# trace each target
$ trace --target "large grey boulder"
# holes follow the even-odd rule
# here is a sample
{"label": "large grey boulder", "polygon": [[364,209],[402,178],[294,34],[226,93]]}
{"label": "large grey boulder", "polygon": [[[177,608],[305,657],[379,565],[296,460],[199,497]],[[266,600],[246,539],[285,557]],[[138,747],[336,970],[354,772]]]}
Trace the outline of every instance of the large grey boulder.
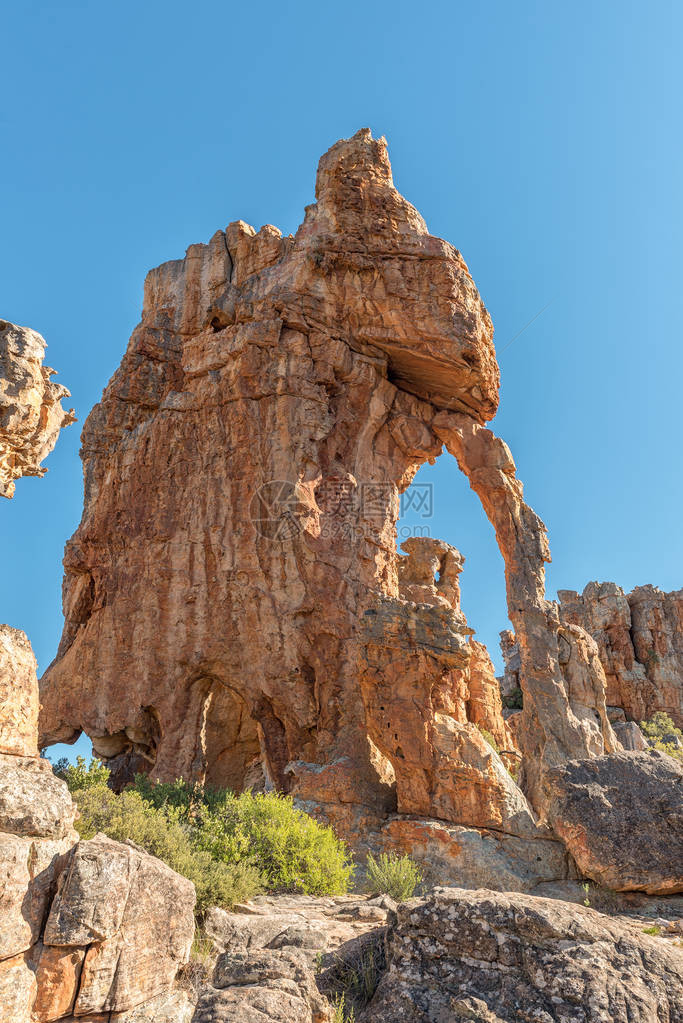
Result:
{"label": "large grey boulder", "polygon": [[679,1023],[683,1020],[683,951],[663,939],[646,935],[632,923],[609,917],[584,907],[527,895],[440,888],[424,899],[413,900],[398,907],[396,921],[387,938],[388,967],[373,998],[357,1023],[458,1023],[465,1020],[480,1023]]}
{"label": "large grey boulder", "polygon": [[616,753],[590,759],[570,761],[548,773],[549,792],[548,817],[555,831],[565,844],[583,874],[606,887],[621,891],[643,891],[649,894],[671,894],[683,891],[683,765],[667,755],[656,750]]}
{"label": "large grey boulder", "polygon": [[74,1009],[76,1015],[108,1011],[113,1013],[127,1011],[168,990],[180,966],[187,961],[194,933],[195,886],[163,863],[132,844],[114,842],[101,834],[91,840],[79,843],[64,874],[45,927],[43,941],[46,946],[87,946]]}

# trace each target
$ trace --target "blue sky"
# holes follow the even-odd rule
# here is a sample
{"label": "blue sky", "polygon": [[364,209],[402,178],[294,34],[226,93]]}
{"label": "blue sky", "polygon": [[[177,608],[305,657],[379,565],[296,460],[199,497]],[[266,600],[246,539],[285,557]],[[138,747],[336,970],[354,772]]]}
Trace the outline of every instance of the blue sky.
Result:
{"label": "blue sky", "polygon": [[[294,231],[313,195],[317,159],[333,142],[365,125],[388,138],[396,185],[422,212],[430,229],[461,249],[494,320],[502,374],[501,408],[493,426],[511,445],[529,500],[548,525],[553,556],[548,588],[582,588],[590,579],[613,580],[628,588],[649,581],[669,590],[683,586],[681,442],[683,155],[681,125],[683,6],[669,1],[581,0],[570,5],[501,0],[412,3],[220,3],[207,0],[48,4],[25,1],[4,11],[0,125],[5,145],[0,167],[0,316],[41,331],[49,345],[47,361],[71,390],[80,423],[64,432],[43,480],[19,480],[14,501],[0,503],[3,574],[0,619],[27,631],[43,670],[54,655],[61,630],[61,561],[63,546],[81,518],[82,478],[78,453],[81,424],[119,362],[139,316],[145,272],[237,218]],[[462,584],[464,609],[498,663],[497,634],[506,621],[502,566],[489,525],[453,461],[445,456],[419,477],[434,484],[433,532],[458,546],[467,558]]]}

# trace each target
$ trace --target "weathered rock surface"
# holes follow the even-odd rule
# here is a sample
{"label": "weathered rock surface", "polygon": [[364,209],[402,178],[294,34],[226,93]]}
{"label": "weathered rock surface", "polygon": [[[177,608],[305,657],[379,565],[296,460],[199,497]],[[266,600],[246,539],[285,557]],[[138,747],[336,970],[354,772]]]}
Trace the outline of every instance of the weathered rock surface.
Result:
{"label": "weathered rock surface", "polygon": [[668,894],[683,891],[683,766],[672,758],[655,750],[644,752],[629,752],[570,762],[552,772],[552,796],[548,814],[555,831],[563,840],[583,874],[609,888],[620,890],[639,890],[654,894]]}
{"label": "weathered rock surface", "polygon": [[271,951],[263,949],[252,953],[225,953],[218,958],[211,987],[203,991],[192,1018],[193,1023],[227,1023],[233,1021],[243,1023],[331,1023],[334,1014],[328,1001],[318,990],[313,973],[302,954],[296,951]]}
{"label": "weathered rock surface", "polygon": [[[50,763],[37,757],[37,685],[34,657],[24,633],[1,626],[0,692],[6,701],[0,707],[0,735],[4,752],[0,752],[0,1019],[18,1023],[48,1023],[76,1014],[81,1022],[124,1023],[124,1014],[167,994],[179,966],[187,960],[194,931],[194,886],[156,859],[135,848],[101,837],[80,844],[72,823],[77,811],[64,782],[54,776]],[[163,1017],[148,1017],[150,1023],[159,1023]]]}
{"label": "weathered rock surface", "polygon": [[37,750],[39,705],[36,660],[26,633],[0,623],[0,753],[22,756],[36,756]]}
{"label": "weathered rock surface", "polygon": [[[511,452],[505,443],[471,417],[460,413],[438,412],[432,425],[467,477],[494,528],[498,545],[504,560],[508,611],[519,647],[519,683],[523,693],[523,709],[516,735],[523,757],[519,780],[537,813],[544,815],[548,801],[547,770],[573,757],[587,757],[615,749],[617,744],[606,714],[604,695],[604,677],[593,642],[584,630],[572,631],[560,623],[557,605],[545,599],[545,563],[551,560],[545,525],[525,501]],[[593,708],[586,708],[587,695],[596,701]]]}
{"label": "weathered rock surface", "polygon": [[232,913],[215,907],[207,911],[202,922],[202,930],[219,952],[244,953],[266,948],[275,949],[298,948],[311,966],[328,962],[333,954],[345,945],[386,924],[389,915],[396,906],[387,895],[372,899],[361,896],[316,897],[301,895],[280,896],[260,896],[236,908]]}
{"label": "weathered rock surface", "polygon": [[396,924],[390,929],[387,944],[388,968],[360,1023],[448,1023],[468,1020],[483,1023],[616,1023],[678,1023],[683,1017],[683,950],[644,934],[631,924],[587,909],[543,898],[441,888],[426,898],[398,906]]}
{"label": "weathered rock surface", "polygon": [[393,187],[385,143],[364,131],[334,146],[319,162],[316,197],[295,237],[283,239],[274,227],[254,231],[240,221],[147,276],[143,315],[120,368],[87,422],[83,435],[86,487],[84,518],[65,555],[65,628],[59,653],[42,682],[42,741],[71,740],[84,729],[121,783],[142,768],[165,780],[181,776],[239,788],[268,780],[326,816],[350,838],[395,810],[534,833],[533,814],[476,724],[510,746],[491,667],[459,608],[461,555],[446,543],[422,537],[407,541],[400,556],[394,544],[399,495],[425,460],[435,458],[442,446],[431,425],[437,410],[456,410],[481,423],[496,410],[498,378],[491,324],[459,252],[428,234],[422,218]]}
{"label": "weathered rock surface", "polygon": [[47,470],[40,465],[55,446],[61,429],[76,420],[72,410],[66,412],[61,406],[61,400],[71,394],[66,388],[50,380],[55,371],[42,365],[46,346],[44,339],[36,331],[0,320],[0,496],[12,498],[15,488],[15,480],[23,476],[43,476]]}
{"label": "weathered rock surface", "polygon": [[[354,844],[383,845],[386,827],[405,842],[419,817],[444,833],[445,863],[462,860],[454,830],[486,835],[487,863],[499,862],[503,844],[514,849],[509,875],[550,881],[550,863],[572,868],[546,825],[551,771],[569,761],[620,749],[607,714],[604,673],[595,643],[582,627],[560,619],[556,603],[545,600],[544,565],[550,558],[545,526],[526,502],[509,448],[484,425],[496,412],[498,377],[490,320],[458,250],[429,234],[420,214],[394,189],[385,143],[364,130],[336,144],[320,161],[314,202],[294,237],[284,238],[269,224],[257,233],[241,220],[148,274],[141,320],[119,369],[84,427],[85,508],[65,555],[64,631],[56,659],[42,681],[42,742],[71,741],[84,729],[121,786],[140,769],[166,781],[179,777],[239,788],[273,785],[328,821]],[[473,640],[459,603],[460,552],[433,537],[414,537],[395,549],[399,499],[423,462],[436,458],[444,445],[454,455],[493,524],[505,565],[508,611],[519,645],[519,682],[525,700],[512,740],[485,650]],[[522,759],[517,785],[483,733]]]}
{"label": "weathered rock surface", "polygon": [[650,585],[638,587],[626,595],[617,584],[590,582],[580,594],[567,590],[558,591],[562,620],[584,627],[596,640],[607,683],[607,704],[622,708],[629,719],[639,721],[651,718],[655,712],[662,711],[668,714],[679,727],[683,726],[683,590],[666,593]]}

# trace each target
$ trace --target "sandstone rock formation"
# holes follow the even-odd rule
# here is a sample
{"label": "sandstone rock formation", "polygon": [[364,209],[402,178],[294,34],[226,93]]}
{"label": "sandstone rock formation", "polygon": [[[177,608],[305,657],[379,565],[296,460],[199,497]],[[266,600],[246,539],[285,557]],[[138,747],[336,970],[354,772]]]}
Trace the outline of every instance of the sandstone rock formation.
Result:
{"label": "sandstone rock formation", "polygon": [[584,875],[609,888],[665,894],[683,892],[683,764],[655,749],[644,752],[623,753],[567,763],[552,772],[552,797],[548,814],[556,833],[560,835]]}
{"label": "sandstone rock formation", "polygon": [[46,345],[44,339],[34,331],[0,319],[0,496],[12,498],[15,488],[15,480],[23,476],[43,476],[47,470],[40,465],[55,446],[60,429],[76,420],[72,410],[64,412],[60,401],[71,393],[63,386],[52,382],[50,378],[56,371],[42,365]]}
{"label": "sandstone rock formation", "polygon": [[[269,224],[257,233],[240,220],[147,276],[142,317],[120,367],[84,427],[85,508],[65,555],[64,631],[56,659],[42,681],[41,742],[72,741],[85,730],[121,785],[140,769],[168,781],[178,776],[236,788],[274,785],[329,821],[357,846],[421,847],[416,835],[438,835],[447,877],[458,876],[466,851],[485,850],[484,863],[502,865],[521,887],[567,875],[573,866],[547,823],[550,772],[567,761],[620,749],[606,713],[604,672],[593,640],[580,626],[561,621],[556,604],[545,599],[544,563],[550,559],[545,526],[526,503],[509,448],[484,425],[496,412],[498,381],[491,322],[458,250],[429,234],[420,214],[394,189],[385,143],[365,130],[336,144],[320,161],[314,202],[294,237],[284,238]],[[436,457],[444,446],[454,455],[493,524],[505,562],[508,610],[519,644],[523,709],[512,741],[486,652],[475,641],[459,606],[460,553],[432,537],[413,537],[396,550],[397,501],[422,463]],[[523,756],[516,783],[483,731],[500,747]]]}
{"label": "sandstone rock formation", "polygon": [[683,1019],[683,950],[646,935],[629,923],[602,915],[593,910],[543,898],[440,888],[427,897],[401,905],[387,941],[388,968],[360,1023],[422,1023],[472,1021],[479,1023],[518,1023],[523,1020],[545,1023],[670,1023]]}
{"label": "sandstone rock formation", "polygon": [[567,590],[558,591],[562,621],[582,626],[596,639],[607,682],[607,704],[623,709],[628,719],[638,721],[650,719],[657,710],[667,713],[679,727],[683,726],[683,590],[666,593],[650,585],[637,587],[627,595],[617,584],[590,582],[580,594]]}
{"label": "sandstone rock formation", "polygon": [[65,784],[54,775],[48,761],[37,757],[38,686],[32,650],[24,633],[0,625],[0,956],[0,1019],[20,1023],[47,1023],[76,1015],[81,1020],[124,1023],[124,1014],[165,997],[180,965],[187,960],[194,931],[194,886],[156,859],[131,846],[100,837],[79,843],[73,825],[76,809]]}
{"label": "sandstone rock formation", "polygon": [[[421,217],[394,189],[385,144],[364,131],[332,148],[319,165],[316,197],[296,237],[284,239],[270,226],[257,233],[240,221],[147,276],[143,315],[121,366],[83,430],[87,508],[65,555],[65,629],[57,658],[42,681],[42,742],[70,741],[84,729],[121,782],[143,768],[162,778],[189,777],[239,788],[258,779],[314,803],[350,835],[390,811],[430,813],[476,825],[532,820],[523,798],[474,723],[508,743],[492,678],[459,608],[457,576],[463,559],[452,547],[423,537],[408,542],[404,559],[394,545],[399,496],[421,464],[442,449],[430,425],[437,409],[451,409],[483,422],[496,410],[498,377],[488,316],[458,251],[428,234]],[[465,757],[459,779],[450,770],[459,756]]]}

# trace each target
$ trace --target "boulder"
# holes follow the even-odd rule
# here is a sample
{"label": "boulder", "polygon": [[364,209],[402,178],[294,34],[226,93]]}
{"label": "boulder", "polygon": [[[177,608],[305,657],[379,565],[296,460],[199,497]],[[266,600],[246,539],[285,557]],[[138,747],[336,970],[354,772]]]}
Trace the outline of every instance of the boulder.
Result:
{"label": "boulder", "polygon": [[332,1023],[333,1011],[328,1001],[318,990],[313,973],[302,954],[294,951],[276,951],[261,950],[251,953],[225,953],[217,960],[212,985],[201,994],[191,1023],[226,1023],[232,1019],[241,1023]]}
{"label": "boulder", "polygon": [[63,876],[46,924],[43,939],[43,945],[57,947],[87,946],[74,1010],[76,1015],[105,1011],[116,1012],[127,1011],[168,990],[180,966],[187,961],[194,934],[194,886],[157,859],[130,844],[116,842],[98,834],[94,839],[79,843]]}
{"label": "boulder", "polygon": [[548,817],[555,831],[562,839],[583,874],[606,887],[620,891],[642,891],[652,894],[670,894],[683,891],[683,765],[666,754],[653,750],[645,752],[627,752],[568,762],[551,772],[549,778],[552,794],[548,809]]}
{"label": "boulder", "polygon": [[398,907],[396,920],[387,937],[388,967],[369,1006],[359,1018],[359,1023],[457,1023],[461,1020],[482,1023],[618,1023],[675,1023],[683,1018],[683,949],[646,934],[629,922],[611,918],[584,907],[527,895],[439,888],[425,899],[413,900]]}

